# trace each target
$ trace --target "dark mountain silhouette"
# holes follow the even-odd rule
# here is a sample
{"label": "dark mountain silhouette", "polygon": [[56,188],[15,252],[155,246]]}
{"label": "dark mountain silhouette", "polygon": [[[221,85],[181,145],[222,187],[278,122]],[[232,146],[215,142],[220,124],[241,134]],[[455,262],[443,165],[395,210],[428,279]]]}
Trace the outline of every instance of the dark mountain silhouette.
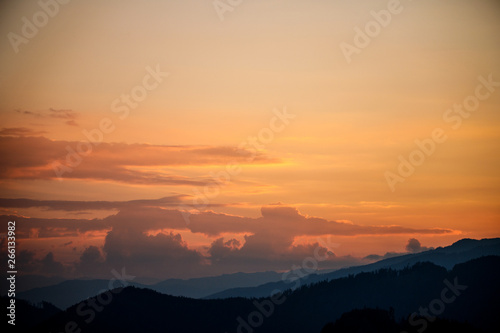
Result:
{"label": "dark mountain silhouette", "polygon": [[[335,323],[329,323],[324,326],[320,333],[350,333],[354,332],[373,333],[399,333],[403,332],[412,333],[416,333],[419,331],[410,325],[408,319],[397,322],[394,317],[392,309],[388,310],[376,309],[357,309],[343,314]],[[437,318],[425,329],[425,333],[441,333],[445,332],[464,333],[482,333],[483,331],[469,324]],[[424,317],[418,317],[418,320],[424,320]]]}
{"label": "dark mountain silhouette", "polygon": [[[26,300],[32,303],[39,303],[45,301],[53,304],[60,309],[65,309],[84,299],[97,295],[109,289],[110,289],[110,280],[98,279],[94,280],[68,280],[52,286],[37,288],[22,292],[17,293],[17,298],[20,299]],[[147,287],[136,283],[132,281],[127,281],[127,285],[139,287]],[[125,285],[116,280],[111,288],[114,288]]]}
{"label": "dark mountain silhouette", "polygon": [[495,255],[500,256],[500,238],[479,240],[467,239],[462,239],[449,246],[426,251],[418,253],[407,254],[382,260],[371,264],[340,269],[335,271],[324,274],[319,273],[311,274],[301,279],[300,283],[293,281],[281,281],[268,283],[257,287],[249,288],[248,287],[227,289],[221,292],[210,295],[206,299],[214,299],[234,297],[268,297],[272,291],[277,289],[284,290],[294,286],[314,283],[326,280],[332,280],[363,272],[370,272],[384,268],[401,269],[419,262],[431,262],[437,265],[450,269],[455,265],[461,263],[484,256],[491,255]]}
{"label": "dark mountain silhouette", "polygon": [[272,271],[265,272],[224,274],[219,276],[187,279],[169,279],[147,287],[159,292],[175,296],[184,296],[194,298],[202,298],[229,288],[242,287],[254,287],[273,281],[277,281],[281,279],[282,274]]}
{"label": "dark mountain silhouette", "polygon": [[[367,308],[386,310],[393,308],[388,318],[384,313],[379,318],[374,314],[362,314],[372,318],[377,327],[391,326],[394,318],[398,318],[397,325],[404,325],[414,331],[422,328],[424,324],[430,329],[434,324],[445,329],[456,322],[467,323],[486,332],[497,332],[500,328],[497,317],[500,312],[500,285],[500,256],[487,256],[456,265],[451,271],[431,263],[419,263],[401,270],[383,269],[301,287],[294,291],[288,290],[271,298],[250,299],[236,298],[216,300],[193,299],[160,294],[152,290],[129,287],[97,296],[71,307],[38,326],[34,332],[64,331],[64,326],[71,322],[72,329],[99,333],[104,332],[230,332],[250,333],[257,332],[318,332],[328,329],[339,319],[343,329],[349,329],[349,322],[355,322],[346,314],[343,320],[340,315],[350,311]],[[434,311],[439,312],[440,321],[432,318]],[[434,309],[427,313],[422,311],[427,308]],[[350,315],[355,317],[360,313],[354,312]],[[360,330],[352,330],[349,332],[365,332]]]}
{"label": "dark mountain silhouette", "polygon": [[[183,280],[181,279],[169,279],[153,285],[145,285],[137,283],[133,281],[127,281],[128,285],[144,288],[148,288],[162,293],[174,296],[183,296],[195,298],[200,298],[230,288],[238,286],[250,287],[257,286],[267,282],[280,280],[282,274],[274,272],[260,272],[258,273],[244,273],[226,274],[214,277],[196,278]],[[109,289],[109,280],[99,279],[92,279],[82,280],[78,279],[65,281],[51,286],[36,288],[18,293],[17,297],[31,302],[38,303],[44,301],[49,302],[62,309],[65,309],[83,299],[89,298]],[[120,287],[117,281],[113,287]]]}
{"label": "dark mountain silhouette", "polygon": [[4,313],[2,320],[2,332],[25,332],[44,321],[62,311],[49,303],[44,302],[34,305],[26,301],[17,299],[15,301],[15,325],[12,325],[7,322],[12,319],[4,314],[8,314],[11,311],[6,309],[9,307],[11,298],[1,296],[1,306]]}

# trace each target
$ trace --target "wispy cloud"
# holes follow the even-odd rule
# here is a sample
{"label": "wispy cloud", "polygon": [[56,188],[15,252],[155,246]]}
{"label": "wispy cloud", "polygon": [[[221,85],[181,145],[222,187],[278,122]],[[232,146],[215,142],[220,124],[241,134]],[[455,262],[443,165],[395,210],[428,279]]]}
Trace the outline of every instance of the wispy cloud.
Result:
{"label": "wispy cloud", "polygon": [[[225,165],[229,163],[249,163],[246,158],[255,152],[228,146],[172,146],[141,144],[111,143],[101,143],[93,148],[91,153],[83,157],[79,156],[72,147],[78,147],[80,142],[74,142],[50,140],[46,138],[20,137],[0,136],[0,154],[11,157],[0,166],[0,179],[41,179],[48,180],[57,178],[54,169],[54,163],[66,164],[69,160],[81,158],[81,163],[63,176],[67,179],[81,179],[103,181],[111,181],[131,184],[152,185],[180,185],[203,186],[211,183],[215,180],[208,177],[191,177],[173,173],[172,168],[186,166]],[[250,163],[257,164],[277,163],[277,160],[260,153]]]}
{"label": "wispy cloud", "polygon": [[49,108],[48,110],[36,111],[17,109],[14,111],[22,115],[27,116],[38,118],[46,118],[59,119],[64,120],[64,123],[71,126],[78,126],[76,120],[79,116],[79,113],[73,110],[69,109],[61,109]]}
{"label": "wispy cloud", "polygon": [[47,133],[46,131],[39,131],[24,127],[13,127],[11,128],[3,128],[0,132],[0,136],[40,136]]}

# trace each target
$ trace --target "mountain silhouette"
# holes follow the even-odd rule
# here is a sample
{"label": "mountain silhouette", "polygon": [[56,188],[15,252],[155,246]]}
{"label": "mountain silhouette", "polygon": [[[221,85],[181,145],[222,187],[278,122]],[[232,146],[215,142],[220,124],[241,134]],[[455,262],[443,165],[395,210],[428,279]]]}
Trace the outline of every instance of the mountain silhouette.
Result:
{"label": "mountain silhouette", "polygon": [[500,238],[476,240],[470,239],[463,239],[448,246],[417,253],[406,254],[382,260],[371,264],[340,269],[335,271],[322,274],[320,272],[309,275],[303,278],[299,282],[293,281],[282,281],[272,282],[255,287],[249,287],[231,288],[208,296],[207,299],[214,299],[236,297],[244,297],[248,298],[257,297],[266,297],[270,295],[272,291],[277,289],[284,290],[299,285],[305,285],[326,280],[332,280],[363,272],[372,272],[384,268],[401,269],[412,265],[419,262],[431,262],[437,265],[450,269],[457,264],[488,255],[495,255],[500,256]]}
{"label": "mountain silhouette", "polygon": [[[15,325],[12,325],[7,322],[12,319],[4,314],[2,321],[2,332],[26,332],[31,328],[41,323],[51,317],[61,312],[61,310],[51,304],[46,302],[42,302],[35,305],[23,300],[15,299]],[[1,296],[1,308],[8,314],[11,310],[6,310],[10,305],[11,298]]]}
{"label": "mountain silhouette", "polygon": [[[33,332],[64,331],[65,324],[72,323],[83,331],[100,332],[234,332],[246,333],[261,332],[320,332],[335,324],[344,314],[357,309],[374,309],[389,311],[389,319],[383,314],[375,319],[382,326],[391,324],[393,319],[397,320],[396,325],[404,325],[412,329],[430,328],[437,323],[435,328],[467,322],[474,330],[479,329],[489,332],[496,332],[499,328],[497,316],[500,311],[500,288],[498,284],[500,277],[500,256],[486,256],[456,265],[450,270],[428,262],[418,263],[400,270],[383,269],[303,286],[294,291],[288,290],[270,297],[257,299],[235,298],[214,300],[196,299],[166,295],[151,290],[132,287],[113,290],[113,294],[94,297],[73,306],[37,326]],[[427,313],[421,313],[421,309],[435,309]],[[350,332],[364,332],[359,329]]]}
{"label": "mountain silhouette", "polygon": [[[143,288],[148,288],[166,294],[177,296],[184,296],[194,298],[199,298],[237,286],[244,287],[252,287],[260,285],[270,281],[277,281],[281,279],[281,273],[273,272],[259,272],[255,273],[244,273],[224,274],[219,276],[187,279],[168,279],[152,285],[146,285],[137,283],[133,281],[127,281],[127,285]],[[34,303],[38,303],[44,301],[50,302],[59,308],[65,309],[83,299],[89,298],[109,289],[109,280],[99,279],[78,279],[74,280],[69,280],[50,286],[35,288],[26,291],[18,292],[17,297]],[[115,287],[119,286],[118,281]]]}
{"label": "mountain silhouette", "polygon": [[[414,327],[410,324],[408,319],[403,319],[398,323],[394,317],[393,309],[388,310],[364,308],[366,309],[358,309],[345,313],[334,323],[329,323],[324,326],[320,333],[351,333],[355,332],[370,333],[399,333],[403,332],[412,333],[418,333],[418,329]],[[425,333],[441,333],[445,332],[464,333],[482,333],[483,331],[469,324],[437,318],[430,325],[425,328]],[[418,320],[425,320],[425,317],[418,317]]]}

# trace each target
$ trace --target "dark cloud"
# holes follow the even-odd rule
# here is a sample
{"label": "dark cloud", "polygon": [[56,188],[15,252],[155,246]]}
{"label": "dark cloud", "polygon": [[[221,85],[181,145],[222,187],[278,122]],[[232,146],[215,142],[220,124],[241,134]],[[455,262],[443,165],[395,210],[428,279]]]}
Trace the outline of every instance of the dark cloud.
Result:
{"label": "dark cloud", "polygon": [[80,257],[80,261],[76,263],[75,268],[75,272],[77,276],[98,276],[102,274],[106,271],[105,258],[103,254],[99,248],[95,246],[88,246],[83,252]]}
{"label": "dark cloud", "polygon": [[52,252],[50,252],[40,261],[41,265],[41,271],[50,273],[48,274],[50,275],[57,276],[61,276],[65,275],[66,271],[65,266],[61,263],[57,261],[54,260],[54,256]]}
{"label": "dark cloud", "polygon": [[129,272],[139,272],[143,276],[159,276],[182,277],[198,275],[203,268],[203,264],[205,259],[198,251],[189,249],[187,245],[183,240],[180,234],[168,233],[169,234],[161,233],[154,235],[139,234],[131,230],[121,229],[110,231],[107,235],[105,240],[104,249],[106,256],[106,263],[112,267],[126,267]]}
{"label": "dark cloud", "polygon": [[421,242],[414,238],[410,238],[412,239],[409,239],[407,244],[406,246],[406,250],[411,253],[416,253],[426,251],[432,249],[432,248],[425,247],[421,246]]}
{"label": "dark cloud", "polygon": [[42,259],[38,259],[34,251],[24,250],[20,250],[16,256],[16,267],[22,270],[22,274],[42,274],[48,276],[64,276],[70,273],[71,268],[65,266],[60,262],[55,260],[54,256],[52,252],[48,252]]}
{"label": "dark cloud", "polygon": [[166,197],[158,199],[146,200],[114,201],[72,201],[50,200],[17,199],[0,198],[0,207],[7,208],[27,208],[40,207],[49,210],[74,211],[95,210],[129,209],[143,207],[167,207],[178,206],[184,196],[180,195],[175,195],[177,196]]}
{"label": "dark cloud", "polygon": [[[271,206],[262,208],[264,216],[257,218],[251,218],[207,212],[191,215],[189,224],[186,223],[184,212],[173,209],[164,209],[163,205],[170,206],[176,202],[176,197],[168,197],[157,200],[137,200],[126,202],[87,202],[86,209],[106,209],[115,208],[120,209],[119,213],[100,219],[45,219],[3,215],[3,219],[20,221],[18,229],[19,237],[28,237],[31,229],[38,229],[38,237],[54,237],[65,235],[83,233],[91,231],[105,231],[113,228],[122,229],[132,229],[138,232],[163,229],[188,230],[194,233],[200,233],[210,237],[216,237],[226,233],[247,233],[246,247],[253,247],[257,250],[265,252],[274,248],[290,248],[296,236],[314,236],[331,235],[344,236],[410,234],[447,234],[453,230],[436,228],[426,229],[416,229],[398,226],[363,226],[301,215],[296,209],[291,207]],[[30,201],[26,199],[1,199],[0,203],[9,208],[16,203],[21,207],[47,206],[53,209],[71,210],[76,208],[76,202],[68,201]],[[413,240],[408,244],[414,244]]]}
{"label": "dark cloud", "polygon": [[[335,256],[323,240],[328,235],[348,236],[367,235],[422,234],[445,234],[453,231],[446,229],[415,229],[397,226],[363,226],[304,216],[295,208],[282,205],[270,205],[262,208],[262,216],[258,218],[249,218],[210,212],[203,212],[191,216],[191,222],[187,224],[181,211],[156,206],[163,203],[172,204],[172,200],[163,198],[158,200],[136,200],[128,207],[120,202],[90,202],[86,208],[120,208],[119,213],[100,219],[45,219],[9,216],[1,216],[1,220],[17,220],[16,236],[21,240],[35,234],[37,238],[81,236],[88,232],[106,233],[102,249],[92,246],[85,249],[73,267],[76,275],[105,275],[111,268],[125,267],[136,275],[159,277],[186,277],[242,271],[275,270],[286,270],[295,265],[300,265],[303,260],[318,255],[328,259],[316,262],[318,269],[326,268],[331,269],[364,263],[362,259],[348,256],[342,257]],[[203,234],[215,240],[204,250],[193,250],[176,230]],[[41,261],[34,260],[34,267],[43,268],[55,275],[63,270],[51,255]],[[29,203],[67,209],[76,207],[74,202],[41,201]],[[425,250],[415,238],[408,242],[407,250],[414,252]],[[316,237],[316,241],[305,244],[295,244],[295,239],[302,236]],[[375,260],[396,255],[388,252],[384,257],[367,256],[364,260]],[[242,242],[229,234],[244,234]]]}
{"label": "dark cloud", "polygon": [[399,252],[388,252],[384,255],[383,256],[375,254],[372,254],[367,256],[362,259],[372,261],[377,261],[389,258],[403,255],[408,253],[416,253],[425,251],[433,249],[432,247],[425,247],[421,246],[420,241],[414,238],[410,238],[412,239],[409,239],[407,244],[405,248],[407,252],[397,253]]}

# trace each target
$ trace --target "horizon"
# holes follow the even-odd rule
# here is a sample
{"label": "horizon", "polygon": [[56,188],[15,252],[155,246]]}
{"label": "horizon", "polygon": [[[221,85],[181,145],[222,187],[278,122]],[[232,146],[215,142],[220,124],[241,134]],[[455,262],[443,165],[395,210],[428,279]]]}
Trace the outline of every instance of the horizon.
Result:
{"label": "horizon", "polygon": [[412,253],[448,246],[462,239],[500,238],[500,154],[500,60],[500,6],[497,1],[416,1],[303,2],[298,0],[244,1],[223,6],[224,1],[85,1],[44,0],[0,4],[0,152],[3,158],[0,174],[1,253],[7,253],[7,222],[15,221],[17,274],[67,278],[112,278],[111,271],[124,269],[131,275],[150,279],[192,278],[244,272],[287,271],[308,262],[317,269],[336,269],[371,263],[392,255]]}

